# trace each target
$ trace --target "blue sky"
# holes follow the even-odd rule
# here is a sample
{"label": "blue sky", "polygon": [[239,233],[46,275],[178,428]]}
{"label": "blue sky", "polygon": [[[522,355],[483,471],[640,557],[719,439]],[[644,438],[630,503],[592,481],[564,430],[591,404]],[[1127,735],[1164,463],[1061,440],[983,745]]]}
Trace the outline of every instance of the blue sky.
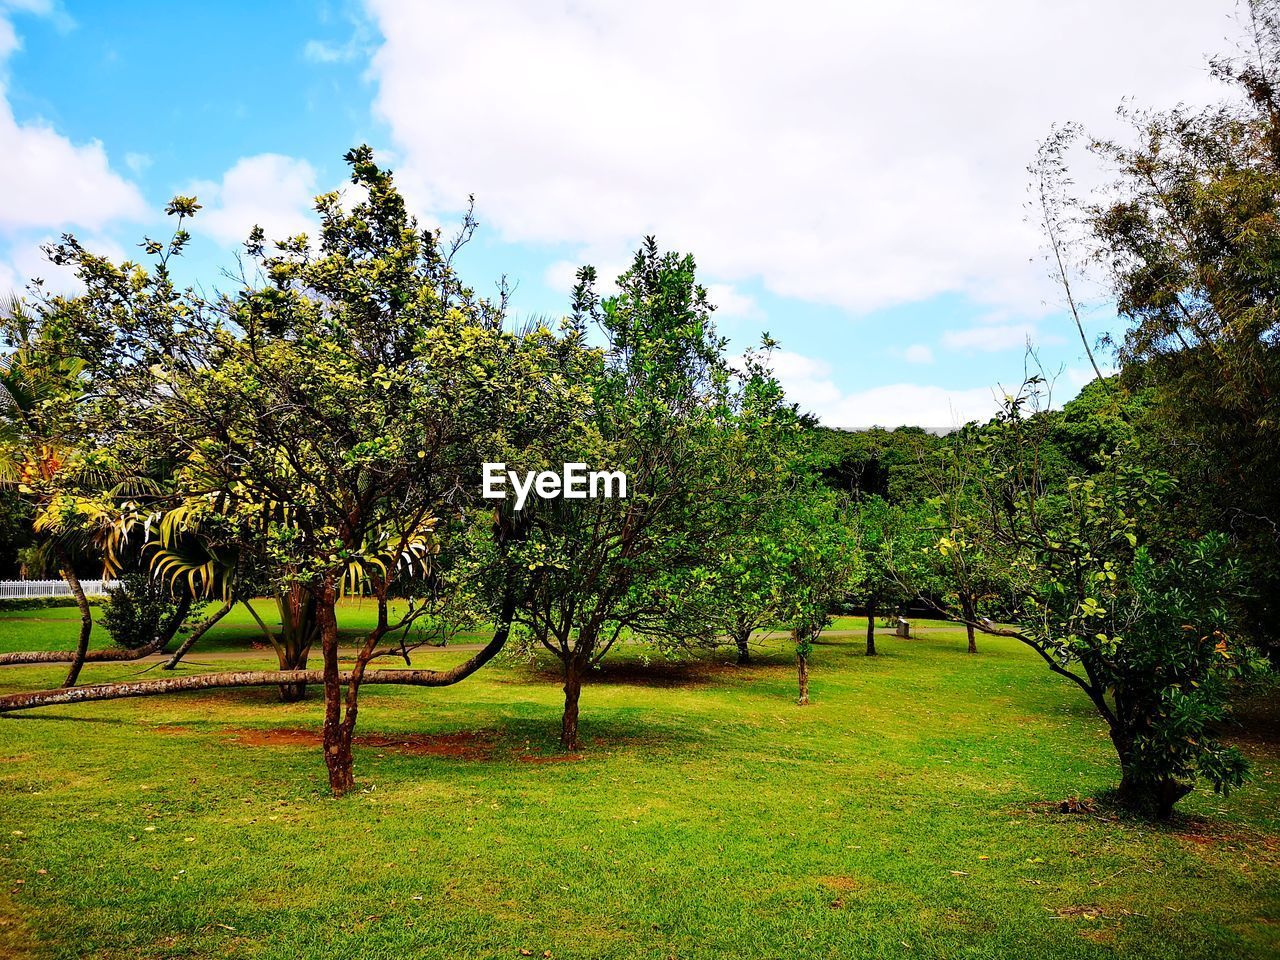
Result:
{"label": "blue sky", "polygon": [[[783,343],[776,368],[793,397],[834,425],[950,425],[993,409],[993,387],[1020,382],[1029,337],[1066,398],[1087,378],[1084,354],[1041,262],[1038,233],[1025,219],[1025,167],[1053,123],[1074,120],[1106,134],[1122,133],[1113,110],[1125,95],[1157,107],[1214,97],[1203,65],[1230,32],[1231,2],[996,2],[912,4],[740,3],[467,2],[120,4],[0,0],[0,286],[16,287],[34,273],[50,277],[35,248],[64,229],[124,257],[144,233],[161,234],[163,203],[175,193],[197,192],[207,209],[197,219],[189,269],[206,280],[232,264],[237,241],[258,221],[275,237],[307,226],[309,195],[342,185],[344,151],[368,141],[396,174],[423,221],[449,226],[471,192],[483,228],[461,264],[468,281],[485,291],[504,273],[516,284],[517,313],[562,313],[574,266],[586,261],[615,274],[644,233],[696,255],[717,303],[720,328],[741,350],[766,329]],[[1093,335],[1115,325],[1103,296],[1083,280]],[[1084,166],[1082,190],[1097,176]]]}

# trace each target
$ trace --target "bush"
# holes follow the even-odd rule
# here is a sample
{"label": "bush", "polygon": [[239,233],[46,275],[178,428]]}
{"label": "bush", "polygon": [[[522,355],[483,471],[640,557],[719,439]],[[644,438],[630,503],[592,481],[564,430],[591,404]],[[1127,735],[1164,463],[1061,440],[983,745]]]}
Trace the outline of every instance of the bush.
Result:
{"label": "bush", "polygon": [[140,572],[122,574],[117,587],[109,589],[101,622],[116,644],[127,649],[137,649],[149,645],[159,636],[164,636],[166,644],[176,633],[188,616],[197,613],[196,607],[200,606],[173,594],[163,582]]}

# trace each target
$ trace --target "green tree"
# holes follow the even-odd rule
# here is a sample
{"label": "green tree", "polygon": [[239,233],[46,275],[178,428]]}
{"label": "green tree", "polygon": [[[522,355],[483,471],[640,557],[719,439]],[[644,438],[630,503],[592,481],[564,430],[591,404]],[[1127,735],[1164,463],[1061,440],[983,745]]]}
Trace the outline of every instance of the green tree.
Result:
{"label": "green tree", "polygon": [[861,561],[856,568],[856,576],[848,586],[849,599],[863,608],[867,619],[866,636],[866,656],[877,655],[875,640],[875,617],[882,611],[895,608],[899,602],[907,598],[902,579],[898,572],[898,542],[903,532],[904,514],[881,497],[873,495],[860,498],[854,505],[851,520],[852,532]]}
{"label": "green tree", "polygon": [[[93,626],[91,610],[77,574],[75,558],[90,542],[73,508],[78,492],[102,487],[115,472],[115,465],[86,439],[82,401],[89,388],[86,361],[67,353],[62,343],[66,320],[55,311],[35,309],[15,297],[0,322],[0,337],[9,351],[0,361],[0,483],[13,490],[29,505],[38,544],[51,554],[80,611],[80,627],[77,647],[64,658],[70,663],[64,686],[74,686],[85,662]],[[10,659],[1,662],[28,662]]]}
{"label": "green tree", "polygon": [[[506,642],[517,597],[512,589],[498,589],[493,641],[452,671],[369,671],[374,658],[405,655],[404,632],[430,612],[431,603],[415,603],[394,623],[388,613],[392,595],[429,599],[445,531],[467,526],[483,459],[517,459],[524,438],[550,438],[586,404],[587,396],[563,371],[563,359],[579,352],[577,341],[537,328],[518,336],[502,329],[502,303],[485,301],[459,282],[450,261],[475,224],[451,247],[413,221],[389,173],[376,165],[367,146],[346,155],[359,200],[347,206],[337,192],[316,198],[322,229],[314,246],[305,236],[285,239],[271,252],[256,228],[245,249],[256,270],[236,294],[210,300],[174,287],[167,262],[187,243],[182,221],[199,209],[193,198],[177,198],[169,207],[180,223],[170,244],[147,243],[159,259],[152,269],[110,263],[68,237],[51,252],[56,261],[75,265],[85,293],[54,304],[71,319],[73,338],[112,389],[96,396],[96,414],[135,462],[176,464],[169,508],[214,501],[227,517],[258,520],[255,550],[266,559],[277,590],[301,589],[314,605],[324,664],[324,754],[333,793],[342,794],[354,784],[351,750],[361,686],[369,681],[438,685],[457,682],[490,660]],[[315,671],[299,669],[118,684],[61,698],[37,694],[3,698],[7,708],[232,685],[315,682]],[[340,669],[336,602],[344,590],[365,592],[377,600],[378,622],[364,639],[349,670]],[[491,533],[505,545],[516,528],[499,514]],[[489,573],[501,581],[507,573],[499,563]]]}
{"label": "green tree", "polygon": [[1192,530],[1228,530],[1252,576],[1250,608],[1255,626],[1275,644],[1280,632],[1280,474],[1280,310],[1276,296],[1280,286],[1280,5],[1272,0],[1251,0],[1244,17],[1244,56],[1214,61],[1211,72],[1229,88],[1230,98],[1215,107],[1160,111],[1126,110],[1135,132],[1131,139],[1087,141],[1100,162],[1112,174],[1097,203],[1070,197],[1065,150],[1079,132],[1070,127],[1048,142],[1037,166],[1041,182],[1050,184],[1047,223],[1056,248],[1065,223],[1083,222],[1085,254],[1106,273],[1118,309],[1129,325],[1118,345],[1124,380],[1136,392],[1148,387],[1152,404],[1137,426],[1152,436],[1145,448],[1154,465],[1180,479],[1182,524]]}
{"label": "green tree", "polygon": [[866,556],[859,551],[856,536],[851,535],[849,519],[840,498],[830,491],[815,490],[796,498],[779,538],[784,559],[782,589],[778,607],[779,619],[790,627],[797,659],[798,704],[809,704],[809,660],[813,646],[830,623],[833,612],[852,586],[866,580]]}
{"label": "green tree", "polygon": [[984,476],[991,463],[982,455],[981,429],[971,424],[948,436],[932,458],[928,471],[934,494],[914,520],[939,549],[900,549],[895,559],[907,582],[914,582],[914,594],[927,598],[945,612],[954,611],[966,628],[968,653],[977,653],[976,633],[980,623],[1004,603],[1012,592],[1013,559],[997,540],[982,536],[985,515],[991,505],[984,501]]}
{"label": "green tree", "polygon": [[588,428],[572,440],[572,461],[626,474],[626,498],[560,499],[524,507],[531,518],[528,539],[518,551],[528,579],[521,615],[533,641],[561,660],[565,698],[560,740],[566,750],[579,746],[579,702],[583,681],[624,635],[641,633],[673,647],[714,638],[716,622],[700,616],[703,591],[694,581],[711,577],[732,533],[751,523],[755,477],[782,467],[771,461],[743,462],[742,433],[775,416],[781,396],[774,381],[759,372],[735,376],[725,361],[723,340],[715,335],[706,291],[697,283],[693,258],[662,252],[649,237],[618,281],[618,294],[602,299],[595,291],[596,272],[590,266],[580,269],[569,327],[572,336],[584,339],[591,327],[606,341],[586,379],[591,391]]}
{"label": "green tree", "polygon": [[783,531],[780,527],[768,527],[751,534],[733,538],[731,548],[718,559],[706,604],[708,620],[714,621],[735,646],[739,666],[751,663],[750,643],[754,633],[777,619],[779,604],[786,590],[786,554],[779,541]]}
{"label": "green tree", "polygon": [[[1243,756],[1214,737],[1214,730],[1226,712],[1230,680],[1257,667],[1246,641],[1234,631],[1233,604],[1238,598],[1237,565],[1226,556],[1222,535],[1177,534],[1166,529],[1162,517],[1176,489],[1175,480],[1143,464],[1128,451],[1107,460],[1099,473],[1069,480],[1060,490],[1047,487],[1038,476],[1034,451],[1049,429],[1048,422],[1023,414],[1035,398],[1033,390],[1010,399],[1004,412],[975,441],[975,448],[991,467],[980,475],[987,509],[985,525],[970,530],[971,542],[1010,557],[1016,626],[1008,629],[981,620],[981,629],[1018,639],[1036,651],[1052,671],[1080,687],[1106,723],[1121,766],[1120,801],[1164,818],[1202,775],[1223,793],[1242,783],[1248,769]],[[955,547],[945,535],[936,548],[945,555]]]}
{"label": "green tree", "polygon": [[108,591],[108,599],[103,611],[102,624],[117,645],[130,650],[146,649],[162,652],[178,633],[189,615],[198,612],[199,605],[193,605],[190,594],[182,593],[176,596],[160,581],[144,572],[132,570],[120,576],[118,585]]}

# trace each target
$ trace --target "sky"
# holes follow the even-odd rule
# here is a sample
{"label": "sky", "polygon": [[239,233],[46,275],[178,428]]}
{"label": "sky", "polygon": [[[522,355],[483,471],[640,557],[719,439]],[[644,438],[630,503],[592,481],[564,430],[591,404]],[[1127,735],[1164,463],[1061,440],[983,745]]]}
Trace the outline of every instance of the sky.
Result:
{"label": "sky", "polygon": [[[645,235],[695,258],[733,352],[748,349],[767,331],[781,344],[772,362],[790,397],[829,425],[946,428],[993,413],[1002,390],[1022,382],[1030,343],[1063,401],[1092,377],[1083,348],[1044,261],[1042,236],[1028,216],[1027,166],[1055,123],[1076,122],[1103,136],[1125,136],[1116,108],[1124,101],[1160,108],[1219,99],[1206,68],[1208,56],[1231,51],[1233,0],[918,0],[912,4],[788,0],[609,0],[391,0],[197,4],[0,0],[0,294],[39,276],[59,288],[74,283],[41,259],[40,245],[68,230],[100,252],[135,258],[143,236],[167,236],[163,206],[173,194],[196,194],[202,204],[186,269],[206,286],[218,284],[255,222],[275,239],[310,229],[312,195],[343,186],[345,150],[367,142],[393,171],[420,221],[450,231],[473,194],[481,229],[460,262],[465,281],[485,293],[507,276],[517,316],[564,314],[577,267],[586,262],[613,278]],[[1121,328],[1102,287],[1082,281],[1089,338]],[[1077,173],[1081,185],[1104,174],[1085,165]]]}

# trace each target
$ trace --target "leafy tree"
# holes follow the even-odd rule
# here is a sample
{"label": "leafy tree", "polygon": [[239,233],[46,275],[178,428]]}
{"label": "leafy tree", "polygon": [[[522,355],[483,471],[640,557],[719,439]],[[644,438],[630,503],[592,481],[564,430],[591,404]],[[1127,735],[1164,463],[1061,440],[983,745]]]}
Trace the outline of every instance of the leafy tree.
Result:
{"label": "leafy tree", "polygon": [[1145,448],[1154,465],[1180,479],[1182,525],[1195,530],[1228,530],[1251,573],[1250,606],[1254,623],[1275,645],[1280,629],[1280,477],[1280,307],[1276,304],[1280,283],[1280,5],[1272,0],[1251,0],[1244,18],[1246,54],[1213,62],[1212,72],[1232,93],[1224,103],[1204,109],[1181,107],[1167,111],[1125,111],[1135,129],[1131,140],[1093,140],[1088,145],[1112,176],[1095,203],[1068,196],[1065,151],[1077,131],[1069,129],[1049,142],[1040,166],[1053,187],[1051,228],[1063,222],[1083,222],[1086,254],[1106,272],[1120,314],[1130,322],[1118,347],[1125,382],[1136,391],[1149,387],[1152,407],[1139,426],[1153,436]]}
{"label": "leafy tree", "polygon": [[823,630],[830,624],[832,612],[854,583],[865,582],[865,556],[859,552],[856,539],[850,535],[848,519],[839,499],[829,491],[815,491],[796,499],[780,540],[783,557],[783,588],[778,610],[779,619],[790,626],[797,658],[798,704],[809,704],[809,657]]}
{"label": "leafy tree", "polygon": [[1095,379],[1086,384],[1077,396],[1063,405],[1061,411],[1046,413],[1054,425],[1046,440],[1065,457],[1066,472],[1078,475],[1097,472],[1108,457],[1121,447],[1139,438],[1139,431],[1136,425],[1147,421],[1152,398],[1151,389],[1132,391],[1121,376],[1114,375],[1104,379]]}
{"label": "leafy tree", "polygon": [[935,494],[916,518],[915,528],[926,530],[938,549],[901,549],[896,558],[908,581],[914,581],[916,595],[927,597],[944,612],[956,609],[966,629],[968,653],[977,653],[976,626],[1010,595],[1013,559],[997,540],[981,536],[986,514],[993,506],[983,500],[984,487],[983,476],[991,465],[982,454],[981,430],[972,423],[946,438],[928,468]]}
{"label": "leafy tree", "polygon": [[573,439],[574,461],[626,474],[626,498],[559,499],[524,509],[531,517],[528,538],[517,553],[529,575],[520,615],[533,640],[562,661],[565,700],[560,739],[565,750],[578,747],[579,700],[583,681],[626,633],[649,635],[672,647],[711,638],[716,624],[700,616],[698,598],[706,593],[691,581],[711,576],[728,538],[752,511],[752,475],[781,469],[771,461],[743,462],[741,436],[755,423],[768,421],[779,407],[780,391],[760,370],[736,378],[725,362],[723,341],[714,334],[706,292],[696,281],[694,259],[660,251],[649,237],[618,281],[618,294],[602,299],[595,291],[596,272],[589,266],[579,271],[569,329],[572,336],[584,339],[592,326],[606,342],[586,380],[591,390],[586,429]]}
{"label": "leafy tree", "polygon": [[[1060,491],[1046,487],[1037,475],[1034,448],[1044,437],[1047,422],[1023,415],[1034,394],[1024,392],[975,440],[975,448],[992,467],[981,475],[988,511],[985,524],[971,531],[972,542],[1010,556],[1017,626],[1008,630],[980,620],[975,627],[1020,640],[1038,653],[1052,671],[1078,685],[1107,724],[1123,772],[1118,794],[1122,802],[1165,818],[1201,775],[1224,793],[1242,782],[1248,769],[1241,754],[1217,741],[1212,732],[1227,710],[1229,681],[1257,666],[1247,644],[1234,630],[1233,603],[1238,597],[1237,565],[1226,556],[1221,535],[1175,535],[1160,522],[1177,482],[1127,454],[1110,458],[1098,474],[1070,480]],[[937,544],[942,553],[953,548],[945,536]]]}
{"label": "leafy tree", "polygon": [[146,573],[134,570],[121,575],[118,585],[108,591],[108,598],[103,611],[102,624],[117,645],[132,650],[147,648],[162,652],[177,634],[189,616],[198,612],[198,605],[193,605],[191,595],[184,592],[176,596],[160,581]]}
{"label": "leafy tree", "polygon": [[[170,244],[147,244],[160,258],[151,270],[97,258],[69,237],[52,251],[56,260],[75,265],[86,292],[56,305],[73,319],[74,342],[99,364],[101,379],[113,386],[96,397],[96,412],[135,461],[175,463],[170,508],[215,503],[214,511],[256,528],[255,553],[266,558],[278,590],[300,589],[314,605],[324,663],[324,745],[331,789],[339,795],[353,786],[352,745],[361,686],[370,680],[431,685],[457,682],[490,660],[506,642],[516,601],[514,590],[498,590],[493,641],[465,663],[449,671],[368,671],[377,656],[408,656],[403,633],[429,612],[429,602],[413,603],[401,618],[391,621],[388,601],[395,594],[429,600],[443,531],[469,524],[468,502],[479,490],[479,463],[497,451],[515,460],[523,438],[552,437],[585,403],[585,395],[558,365],[579,347],[539,327],[519,337],[502,328],[502,305],[478,298],[459,282],[451,266],[452,249],[410,217],[389,173],[376,165],[367,146],[346,155],[360,199],[348,207],[337,192],[316,199],[322,228],[315,247],[303,236],[282,241],[269,253],[261,230],[252,233],[245,250],[258,271],[236,295],[208,300],[173,286],[167,261],[187,243],[181,221],[199,209],[193,198],[177,198],[169,207],[180,223]],[[133,683],[79,693],[79,700],[231,685],[314,682],[316,672],[301,669]],[[377,625],[365,636],[350,670],[339,668],[336,602],[344,589],[372,594],[378,606]],[[38,694],[4,698],[7,708],[70,700]],[[492,534],[505,545],[516,528],[499,515]],[[498,564],[489,573],[501,582],[507,572]]]}
{"label": "leafy tree", "polygon": [[863,608],[867,619],[866,640],[866,656],[877,655],[875,641],[875,619],[879,611],[894,607],[906,597],[896,558],[898,550],[897,541],[903,531],[903,513],[881,497],[873,495],[859,499],[854,505],[851,525],[861,560],[848,590],[849,599]]}
{"label": "leafy tree", "polygon": [[31,560],[36,559],[32,552],[33,546],[38,550],[39,545],[35,543],[32,527],[31,505],[11,486],[0,485],[0,575],[5,577],[40,578],[40,573],[45,564],[41,562],[37,564],[34,577],[26,571],[32,568]]}
{"label": "leafy tree", "polygon": [[814,426],[811,430],[814,464],[826,485],[839,492],[856,497],[877,496],[895,505],[917,502],[929,495],[926,476],[921,467],[929,452],[941,442],[941,438],[919,427],[903,427],[891,431],[880,428],[852,431]]}
{"label": "leafy tree", "polygon": [[700,567],[694,581],[704,587],[701,617],[734,642],[739,665],[751,663],[750,641],[755,631],[777,622],[790,588],[788,538],[796,535],[798,522],[820,490],[815,487],[813,434],[783,401],[780,389],[768,370],[769,356],[776,343],[766,333],[763,353],[750,352],[743,358],[748,390],[756,393],[755,398],[740,406],[738,427],[733,433],[731,459],[740,465],[738,473],[748,481],[738,498],[727,498],[707,506],[727,511],[721,523],[723,550],[706,576]]}
{"label": "leafy tree", "polygon": [[751,662],[750,642],[755,631],[776,620],[779,605],[787,586],[786,554],[778,540],[782,531],[778,529],[764,529],[745,536],[734,537],[731,548],[718,560],[707,601],[707,617],[717,623],[736,647],[738,664],[745,665]]}
{"label": "leafy tree", "polygon": [[86,362],[65,352],[62,342],[65,320],[55,311],[34,311],[15,297],[0,322],[0,336],[10,351],[0,361],[0,481],[29,504],[39,545],[51,554],[62,577],[67,583],[80,611],[80,630],[76,648],[66,659],[71,662],[64,686],[75,685],[86,658],[93,625],[90,607],[76,572],[74,555],[87,544],[82,527],[68,513],[68,492],[102,486],[115,466],[85,441],[81,401],[88,388]]}

